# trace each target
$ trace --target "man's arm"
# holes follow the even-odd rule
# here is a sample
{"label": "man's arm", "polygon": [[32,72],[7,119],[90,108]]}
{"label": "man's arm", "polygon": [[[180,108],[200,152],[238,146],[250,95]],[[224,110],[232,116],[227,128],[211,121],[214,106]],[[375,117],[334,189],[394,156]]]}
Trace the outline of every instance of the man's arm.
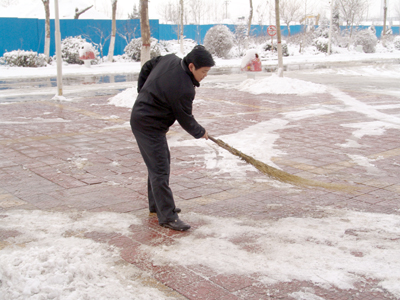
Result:
{"label": "man's arm", "polygon": [[148,61],[143,65],[139,74],[138,80],[137,91],[139,93],[153,68],[155,67],[161,58],[163,56],[158,56]]}

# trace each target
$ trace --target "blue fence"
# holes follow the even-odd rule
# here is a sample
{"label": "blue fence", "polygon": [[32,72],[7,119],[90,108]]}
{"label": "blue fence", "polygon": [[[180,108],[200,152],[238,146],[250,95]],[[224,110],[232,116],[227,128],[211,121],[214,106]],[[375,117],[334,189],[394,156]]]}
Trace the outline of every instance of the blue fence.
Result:
{"label": "blue fence", "polygon": [[[0,18],[0,58],[6,52],[17,50],[31,50],[40,53],[44,53],[45,25],[45,20],[39,19]],[[81,36],[96,44],[102,45],[104,57],[108,54],[109,42],[109,37],[111,33],[111,20],[94,20],[80,19],[76,20],[62,19],[60,23],[61,39],[73,36]],[[140,27],[140,19],[117,20],[117,33],[114,54],[119,55],[124,54],[124,49],[128,42],[133,38],[137,38],[141,36]],[[151,36],[160,40],[170,40],[177,39],[178,25],[159,24],[159,20],[150,20],[150,24]],[[202,44],[206,33],[213,25],[184,25],[184,37],[195,40],[197,43]],[[257,36],[266,34],[268,25],[252,25],[251,30],[253,35]],[[54,19],[50,21],[51,35],[50,56],[55,54],[55,30]],[[290,26],[292,36],[303,31],[304,27],[300,25]],[[286,26],[281,26],[282,35],[287,37],[288,31]],[[382,26],[376,26],[377,36],[380,37],[382,32]],[[394,34],[399,34],[399,27],[392,27]],[[227,25],[233,33],[235,30],[235,25]]]}

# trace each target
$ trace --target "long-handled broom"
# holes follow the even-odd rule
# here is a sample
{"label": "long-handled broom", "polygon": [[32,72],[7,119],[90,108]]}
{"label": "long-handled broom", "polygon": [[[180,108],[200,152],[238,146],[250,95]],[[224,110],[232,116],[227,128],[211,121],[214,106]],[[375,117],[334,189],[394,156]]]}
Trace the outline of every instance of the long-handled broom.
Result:
{"label": "long-handled broom", "polygon": [[208,134],[208,138],[219,146],[225,149],[231,153],[239,157],[243,160],[252,165],[260,171],[265,174],[272,178],[276,179],[283,182],[294,184],[300,186],[311,186],[320,187],[332,190],[345,190],[349,191],[357,189],[353,186],[336,184],[321,182],[313,180],[307,179],[294,175],[288,173],[268,165],[250,156],[249,156],[234,148],[224,142],[209,135]]}

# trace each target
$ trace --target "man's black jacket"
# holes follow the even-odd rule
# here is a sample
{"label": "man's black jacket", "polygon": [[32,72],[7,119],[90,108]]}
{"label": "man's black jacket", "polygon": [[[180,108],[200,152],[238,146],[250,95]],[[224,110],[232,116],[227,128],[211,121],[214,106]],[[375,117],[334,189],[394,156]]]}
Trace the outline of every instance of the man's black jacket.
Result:
{"label": "man's black jacket", "polygon": [[131,128],[144,133],[151,134],[166,133],[171,125],[177,120],[182,127],[190,134],[196,138],[201,138],[205,133],[205,129],[197,123],[192,114],[192,105],[195,95],[195,87],[200,85],[188,68],[186,62],[175,55],[171,54],[154,58],[144,64],[139,75],[138,84],[138,96],[132,110],[131,119]]}

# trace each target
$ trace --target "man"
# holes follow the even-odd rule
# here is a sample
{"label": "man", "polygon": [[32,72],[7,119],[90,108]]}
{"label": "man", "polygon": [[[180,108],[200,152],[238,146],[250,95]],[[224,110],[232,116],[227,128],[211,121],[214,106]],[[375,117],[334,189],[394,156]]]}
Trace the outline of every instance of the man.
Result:
{"label": "man", "polygon": [[182,127],[195,138],[203,138],[208,139],[207,131],[196,121],[192,114],[192,105],[195,95],[195,87],[200,87],[200,81],[206,77],[208,72],[215,63],[210,53],[203,46],[197,45],[183,60],[173,54],[154,58],[144,64],[138,77],[138,96],[132,110],[130,123],[140,151],[148,170],[148,198],[150,212],[157,213],[158,221],[161,226],[175,230],[184,231],[189,229],[190,225],[180,220],[177,214],[182,210],[175,207],[173,195],[169,186],[170,166],[170,154],[166,138],[166,134],[172,124],[177,120]]}

